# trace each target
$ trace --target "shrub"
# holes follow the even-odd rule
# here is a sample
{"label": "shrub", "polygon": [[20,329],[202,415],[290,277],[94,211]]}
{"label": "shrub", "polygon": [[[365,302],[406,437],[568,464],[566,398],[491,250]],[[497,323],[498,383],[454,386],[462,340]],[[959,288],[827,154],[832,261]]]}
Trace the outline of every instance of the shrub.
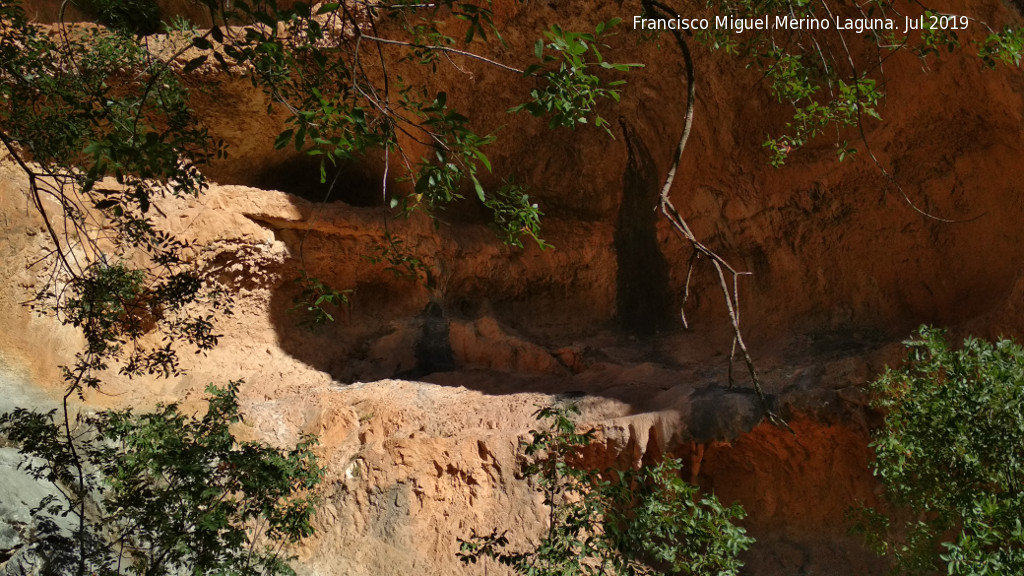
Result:
{"label": "shrub", "polygon": [[886,499],[901,519],[893,520],[873,509],[862,510],[857,525],[880,553],[893,556],[896,572],[912,574],[929,572],[943,565],[950,575],[1024,574],[1024,494],[1021,489],[1024,478],[1024,350],[1011,340],[998,340],[995,344],[968,337],[960,350],[950,349],[941,330],[921,327],[918,337],[906,342],[910,354],[903,368],[887,370],[872,386],[875,394],[874,406],[884,412],[884,423],[871,443],[877,455],[873,465],[876,476],[886,485]]}
{"label": "shrub", "polygon": [[[46,498],[35,510],[38,528],[32,549],[44,562],[43,574],[130,574],[152,576],[172,574],[291,574],[281,547],[312,534],[311,520],[316,502],[313,492],[323,473],[312,450],[316,440],[305,438],[290,450],[279,450],[259,442],[238,442],[229,427],[242,419],[237,400],[238,382],[231,382],[225,389],[211,386],[208,412],[202,417],[185,416],[175,404],[158,406],[155,412],[137,415],[130,410],[101,412],[76,430],[64,427],[66,420],[54,412],[44,413],[20,409],[0,417],[0,430],[20,446],[29,472],[36,478],[54,483],[64,496]],[[71,517],[73,528],[62,530],[53,518]]]}
{"label": "shrub", "polygon": [[548,430],[532,431],[532,441],[525,446],[525,454],[532,459],[524,470],[544,494],[544,504],[549,507],[549,529],[537,545],[523,552],[509,552],[506,533],[472,534],[468,540],[461,540],[460,559],[470,564],[489,557],[519,573],[531,576],[667,574],[734,576],[742,565],[736,556],[754,542],[743,530],[732,522],[745,516],[740,506],[723,507],[714,495],[701,495],[698,487],[681,480],[679,460],[667,459],[658,464],[627,470],[592,471],[579,465],[581,455],[593,441],[595,432],[577,433],[571,415],[579,412],[576,407],[540,409],[537,418],[552,421]]}

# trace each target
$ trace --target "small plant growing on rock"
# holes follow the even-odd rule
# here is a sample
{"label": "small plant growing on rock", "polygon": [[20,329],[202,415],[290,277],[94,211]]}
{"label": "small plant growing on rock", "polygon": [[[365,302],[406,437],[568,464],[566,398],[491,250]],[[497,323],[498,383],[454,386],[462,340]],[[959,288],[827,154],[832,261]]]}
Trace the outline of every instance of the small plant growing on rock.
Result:
{"label": "small plant growing on rock", "polygon": [[1009,339],[991,343],[969,337],[958,351],[949,347],[941,330],[922,327],[917,338],[905,342],[910,354],[903,368],[887,370],[872,386],[875,396],[874,406],[886,416],[872,443],[876,453],[873,472],[886,486],[885,498],[899,517],[868,508],[856,511],[856,528],[880,554],[893,557],[895,573],[922,574],[940,570],[951,575],[1024,574],[1024,349]]}
{"label": "small plant growing on rock", "polygon": [[544,494],[544,503],[550,509],[548,530],[537,545],[520,552],[508,550],[507,532],[479,535],[473,532],[468,540],[460,540],[459,559],[470,564],[487,557],[512,568],[516,573],[533,576],[563,575],[640,575],[673,574],[729,576],[737,574],[742,564],[736,556],[754,542],[734,521],[745,516],[739,505],[725,507],[712,495],[701,495],[698,488],[681,479],[681,461],[671,459],[636,469],[596,471],[581,466],[581,455],[594,441],[594,430],[579,434],[571,416],[579,412],[577,407],[544,407],[537,412],[538,419],[551,422],[546,430],[532,431],[532,441],[523,449],[530,460],[524,471]]}
{"label": "small plant growing on rock", "polygon": [[295,282],[301,289],[300,293],[293,298],[291,312],[302,315],[299,324],[311,330],[335,320],[334,315],[330,314],[330,309],[339,310],[341,306],[349,303],[348,296],[353,290],[337,290],[328,285],[318,278],[310,276],[304,268]]}

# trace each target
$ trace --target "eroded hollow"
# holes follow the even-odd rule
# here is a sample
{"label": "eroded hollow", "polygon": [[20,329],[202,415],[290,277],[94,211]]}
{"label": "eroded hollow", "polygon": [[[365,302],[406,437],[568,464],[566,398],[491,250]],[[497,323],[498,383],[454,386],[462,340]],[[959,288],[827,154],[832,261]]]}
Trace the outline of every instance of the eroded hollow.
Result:
{"label": "eroded hollow", "polygon": [[625,329],[636,334],[650,334],[673,327],[677,321],[674,317],[670,291],[668,265],[659,245],[657,227],[661,216],[651,208],[657,206],[660,184],[653,159],[647,146],[629,130],[624,133],[628,151],[628,162],[623,177],[623,194],[613,243],[618,257],[616,301],[618,322]]}
{"label": "eroded hollow", "polygon": [[338,166],[325,165],[324,174],[327,180],[322,182],[321,161],[319,156],[300,155],[266,167],[256,173],[246,185],[265,189],[282,191],[313,202],[343,202],[352,206],[365,207],[380,206],[385,204],[382,185],[383,181],[383,171],[377,169],[371,161],[353,159],[339,162]]}

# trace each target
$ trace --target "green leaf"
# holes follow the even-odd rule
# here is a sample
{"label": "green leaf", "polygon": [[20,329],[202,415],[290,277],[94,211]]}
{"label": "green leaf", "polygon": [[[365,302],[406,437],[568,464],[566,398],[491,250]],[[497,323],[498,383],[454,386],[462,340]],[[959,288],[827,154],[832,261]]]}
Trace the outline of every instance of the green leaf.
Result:
{"label": "green leaf", "polygon": [[321,5],[317,11],[317,15],[322,15],[331,12],[337,11],[341,4],[337,2],[329,2]]}
{"label": "green leaf", "polygon": [[475,157],[484,165],[488,172],[492,171],[491,163],[487,157],[483,152],[478,149],[473,149],[472,152]]}
{"label": "green leaf", "polygon": [[183,73],[187,74],[194,71],[203,65],[206,61],[208,56],[207,55],[203,55],[192,59],[185,65],[183,69]]}
{"label": "green leaf", "polygon": [[275,17],[269,13],[259,9],[255,10],[251,15],[260,23],[272,29],[276,29],[277,21]]}
{"label": "green leaf", "polygon": [[475,190],[478,197],[481,202],[486,202],[486,197],[485,192],[480,182],[476,177],[471,175],[471,179]]}
{"label": "green leaf", "polygon": [[293,129],[287,129],[278,135],[275,140],[274,147],[279,150],[282,149],[288,145],[293,137],[294,131]]}

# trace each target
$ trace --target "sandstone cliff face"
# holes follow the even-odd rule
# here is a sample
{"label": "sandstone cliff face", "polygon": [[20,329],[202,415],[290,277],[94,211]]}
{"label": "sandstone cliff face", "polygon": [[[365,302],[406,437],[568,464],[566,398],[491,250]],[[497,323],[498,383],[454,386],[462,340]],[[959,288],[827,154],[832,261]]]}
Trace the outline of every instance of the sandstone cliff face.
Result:
{"label": "sandstone cliff face", "polygon": [[[173,400],[197,409],[206,383],[245,377],[246,434],[286,444],[305,432],[317,433],[329,472],[317,536],[298,549],[300,573],[351,575],[484,573],[484,567],[462,568],[455,558],[458,536],[507,528],[520,544],[544,528],[544,511],[533,488],[520,476],[518,443],[533,425],[536,405],[578,401],[585,423],[602,431],[593,465],[629,465],[669,454],[685,458],[697,482],[727,502],[738,500],[749,511],[748,527],[761,543],[748,556],[748,574],[882,574],[883,567],[846,535],[841,514],[858,501],[874,502],[877,489],[867,468],[870,419],[862,386],[900,355],[897,341],[926,321],[982,335],[1022,335],[1023,196],[1016,168],[1024,155],[1024,78],[1015,73],[983,71],[971,58],[953,57],[923,66],[910,56],[886,63],[890,100],[866,135],[873,151],[916,204],[957,224],[922,218],[882,176],[866,153],[839,164],[827,142],[799,152],[783,170],[768,168],[759,143],[785,121],[755,76],[723,58],[699,53],[696,127],[672,195],[698,237],[751,276],[740,277],[743,325],[766,385],[797,434],[761,423],[762,408],[738,376],[736,389],[727,389],[731,332],[710,270],[698,268],[688,310],[692,331],[676,325],[689,251],[649,210],[682,125],[683,67],[669,47],[637,46],[627,29],[614,40],[623,61],[644,60],[649,66],[631,74],[622,104],[604,113],[629,127],[613,141],[596,129],[551,136],[543,122],[510,118],[503,112],[527,93],[508,89],[509,79],[468,62],[441,68],[431,81],[486,131],[506,126],[492,152],[495,174],[516,173],[546,212],[544,235],[555,251],[501,247],[473,208],[455,209],[437,230],[423,216],[386,225],[432,273],[434,285],[397,276],[366,259],[384,239],[386,213],[378,196],[383,165],[372,157],[348,167],[337,195],[325,204],[306,159],[271,152],[277,129],[264,115],[266,103],[246,85],[225,82],[199,98],[211,128],[230,143],[233,157],[210,170],[219,183],[198,201],[161,203],[166,229],[196,242],[195,263],[219,276],[237,291],[236,314],[222,320],[223,343],[178,379],[129,382],[113,378],[105,394],[88,396],[90,406],[150,405]],[[1,276],[0,309],[8,320],[0,351],[30,369],[41,389],[57,392],[56,365],[75,351],[78,336],[18,306],[41,280],[29,265],[44,254],[38,226],[24,200],[24,181],[8,163],[0,164]],[[544,5],[498,3],[510,46],[505,58],[527,62],[535,32],[555,20],[587,27],[601,19],[632,16],[628,4],[575,2]],[[335,325],[310,334],[288,312],[300,267],[336,286],[354,289],[352,304]],[[970,5],[994,22],[1015,17],[998,5]]]}

